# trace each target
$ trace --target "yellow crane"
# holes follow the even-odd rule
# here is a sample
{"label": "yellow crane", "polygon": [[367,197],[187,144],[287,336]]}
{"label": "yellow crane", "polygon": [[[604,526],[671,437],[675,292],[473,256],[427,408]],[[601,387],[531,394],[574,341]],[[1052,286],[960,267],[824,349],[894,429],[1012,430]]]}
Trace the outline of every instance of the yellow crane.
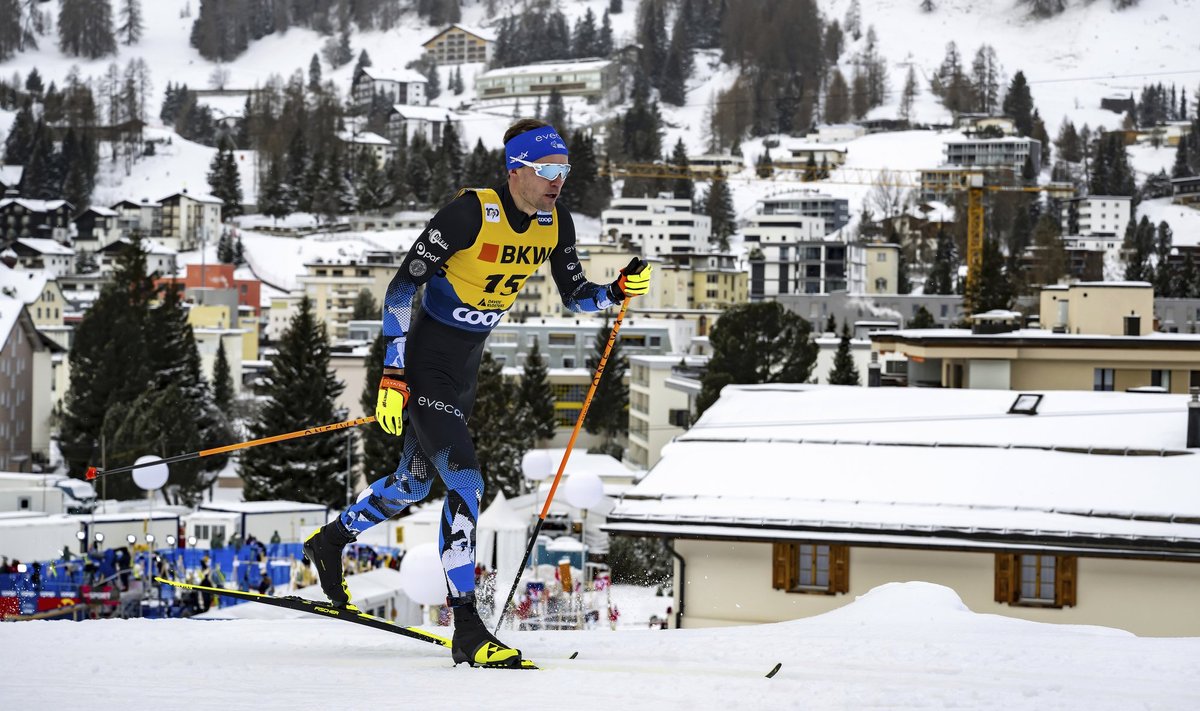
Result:
{"label": "yellow crane", "polygon": [[[1074,198],[1075,190],[1071,183],[1052,183],[1036,186],[1001,184],[989,184],[985,179],[987,172],[1012,174],[1006,169],[964,168],[949,167],[925,170],[894,170],[839,166],[816,168],[806,166],[797,171],[810,178],[797,181],[803,185],[837,184],[882,186],[921,190],[931,186],[944,191],[967,191],[967,293],[980,274],[985,230],[985,192],[1002,192],[1045,193],[1058,198]],[[777,167],[769,175],[727,176],[719,170],[709,169],[683,168],[669,164],[642,163],[620,164],[607,163],[601,167],[600,173],[614,179],[639,178],[708,180],[719,179],[731,181],[776,183]],[[823,172],[829,177],[818,177]],[[788,167],[788,173],[796,169]]]}

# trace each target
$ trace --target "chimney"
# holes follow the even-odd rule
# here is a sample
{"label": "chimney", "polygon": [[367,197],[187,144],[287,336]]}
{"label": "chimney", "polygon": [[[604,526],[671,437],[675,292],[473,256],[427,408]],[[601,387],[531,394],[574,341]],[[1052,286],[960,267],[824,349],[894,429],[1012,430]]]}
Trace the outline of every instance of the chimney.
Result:
{"label": "chimney", "polygon": [[1124,317],[1124,336],[1140,336],[1140,317],[1131,311],[1131,314]]}
{"label": "chimney", "polygon": [[1191,449],[1196,449],[1200,448],[1200,387],[1190,387],[1191,399],[1188,404],[1188,420],[1187,439],[1186,446]]}
{"label": "chimney", "polygon": [[868,387],[879,387],[881,383],[881,365],[878,359],[878,352],[872,351],[870,355],[870,361],[868,365]]}

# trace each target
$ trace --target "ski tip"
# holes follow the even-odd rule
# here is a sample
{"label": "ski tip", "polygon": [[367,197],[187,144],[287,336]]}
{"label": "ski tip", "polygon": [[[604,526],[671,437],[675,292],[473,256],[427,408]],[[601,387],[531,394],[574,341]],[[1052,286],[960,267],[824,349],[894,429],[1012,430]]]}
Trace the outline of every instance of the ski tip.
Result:
{"label": "ski tip", "polygon": [[777,663],[764,677],[769,679],[774,677],[781,669],[782,663]]}
{"label": "ski tip", "polygon": [[93,480],[97,478],[97,469],[93,466],[89,466],[86,471],[86,480]]}
{"label": "ski tip", "polygon": [[577,658],[579,654],[577,650],[570,655],[569,659],[573,660]]}

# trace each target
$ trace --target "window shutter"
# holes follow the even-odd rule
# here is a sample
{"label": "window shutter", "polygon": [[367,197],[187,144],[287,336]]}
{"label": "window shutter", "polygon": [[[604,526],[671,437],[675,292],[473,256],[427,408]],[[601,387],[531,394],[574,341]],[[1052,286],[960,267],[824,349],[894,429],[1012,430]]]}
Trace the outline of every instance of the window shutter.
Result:
{"label": "window shutter", "polygon": [[999,553],[995,555],[995,575],[994,596],[996,602],[1009,603],[1016,601],[1019,587],[1017,576],[1018,571],[1017,554]]}
{"label": "window shutter", "polygon": [[1056,584],[1055,601],[1058,607],[1072,607],[1076,605],[1077,590],[1077,556],[1057,556],[1056,561],[1056,573],[1055,580]]}
{"label": "window shutter", "polygon": [[841,545],[830,546],[831,584],[830,593],[847,593],[849,589],[849,555],[850,547]]}
{"label": "window shutter", "polygon": [[798,562],[799,552],[796,544],[791,543],[775,542],[773,546],[773,589],[788,590],[795,587],[798,576]]}

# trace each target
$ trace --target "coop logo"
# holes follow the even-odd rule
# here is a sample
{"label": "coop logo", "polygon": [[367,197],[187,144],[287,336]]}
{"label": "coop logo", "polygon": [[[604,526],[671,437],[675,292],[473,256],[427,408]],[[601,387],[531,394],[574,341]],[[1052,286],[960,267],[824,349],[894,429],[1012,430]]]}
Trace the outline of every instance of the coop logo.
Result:
{"label": "coop logo", "polygon": [[472,325],[481,325],[489,327],[494,326],[502,316],[502,312],[485,312],[472,310],[465,307],[456,308],[452,313],[453,317],[457,320]]}
{"label": "coop logo", "polygon": [[442,239],[440,230],[434,229],[428,233],[428,240],[432,243],[444,249],[449,249],[448,243]]}
{"label": "coop logo", "polygon": [[439,400],[434,400],[424,396],[418,397],[418,405],[424,407],[430,408],[437,411],[454,415],[460,419],[464,419],[462,411],[456,407]]}
{"label": "coop logo", "polygon": [[548,226],[553,225],[553,216],[550,214],[537,214],[537,220],[538,224],[544,226]]}
{"label": "coop logo", "polygon": [[489,204],[484,205],[485,215],[486,222],[498,223],[500,220],[500,207],[496,204]]}

